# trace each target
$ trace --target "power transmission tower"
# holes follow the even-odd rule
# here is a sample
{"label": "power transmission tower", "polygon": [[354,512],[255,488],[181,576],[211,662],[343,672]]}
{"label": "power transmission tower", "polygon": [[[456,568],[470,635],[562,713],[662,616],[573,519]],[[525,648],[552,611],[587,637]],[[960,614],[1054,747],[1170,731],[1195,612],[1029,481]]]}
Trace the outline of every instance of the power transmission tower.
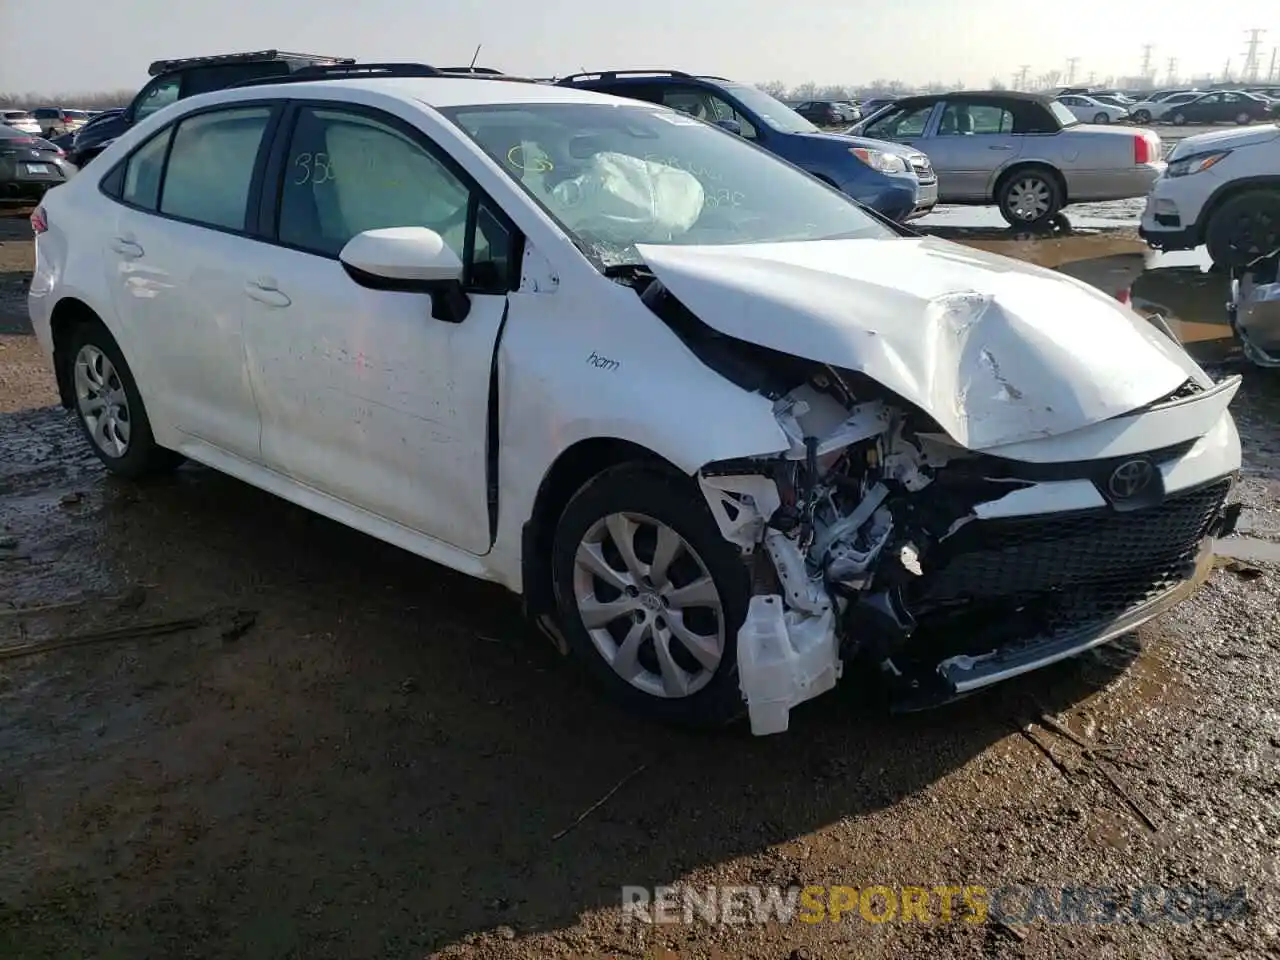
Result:
{"label": "power transmission tower", "polygon": [[1027,80],[1030,68],[1030,65],[1023,65],[1015,76],[1014,86],[1015,90],[1026,91]]}
{"label": "power transmission tower", "polygon": [[1273,47],[1270,66],[1268,72],[1267,78],[1268,82],[1274,82],[1276,71],[1278,48]]}
{"label": "power transmission tower", "polygon": [[1168,58],[1168,67],[1167,82],[1169,86],[1174,86],[1177,82],[1177,70],[1178,60],[1174,57]]}
{"label": "power transmission tower", "polygon": [[1148,44],[1143,46],[1143,54],[1142,65],[1140,75],[1144,78],[1149,78],[1153,75],[1151,69],[1151,62],[1154,45]]}
{"label": "power transmission tower", "polygon": [[1068,68],[1066,80],[1066,85],[1071,86],[1075,81],[1077,65],[1080,59],[1079,57],[1069,57],[1067,61]]}
{"label": "power transmission tower", "polygon": [[1223,78],[1224,82],[1230,82],[1231,78],[1231,58],[1228,56],[1224,68]]}
{"label": "power transmission tower", "polygon": [[1256,82],[1259,66],[1258,52],[1261,44],[1261,37],[1266,31],[1257,27],[1246,31],[1249,38],[1245,52],[1245,62],[1242,73],[1242,78],[1248,82]]}

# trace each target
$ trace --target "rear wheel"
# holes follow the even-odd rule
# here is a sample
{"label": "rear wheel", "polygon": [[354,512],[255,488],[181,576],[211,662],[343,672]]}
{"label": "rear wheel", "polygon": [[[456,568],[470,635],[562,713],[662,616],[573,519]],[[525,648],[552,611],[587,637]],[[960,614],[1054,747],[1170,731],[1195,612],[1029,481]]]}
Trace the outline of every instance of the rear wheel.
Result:
{"label": "rear wheel", "polygon": [[1223,267],[1239,267],[1254,259],[1280,249],[1280,191],[1268,190],[1253,190],[1235,195],[1223,203],[1212,215],[1205,232],[1206,245],[1213,263]]}
{"label": "rear wheel", "polygon": [[1136,111],[1133,115],[1134,122],[1146,124],[1152,121],[1152,114],[1147,110],[1144,109]]}
{"label": "rear wheel", "polygon": [[697,728],[721,727],[742,715],[745,706],[738,685],[736,641],[749,602],[750,582],[746,566],[737,549],[725,540],[698,490],[687,479],[652,465],[628,464],[605,471],[583,487],[570,501],[558,523],[551,560],[561,627],[573,654],[606,691],[630,710],[649,719]]}
{"label": "rear wheel", "polygon": [[1103,112],[1099,112],[1093,117],[1093,122],[1097,124],[1106,124],[1110,122],[1110,118],[1108,114]]}
{"label": "rear wheel", "polygon": [[173,470],[182,462],[182,456],[156,445],[146,412],[130,369],[114,339],[102,324],[94,322],[81,324],[72,333],[69,353],[71,365],[69,374],[76,415],[82,431],[97,456],[112,473],[131,479],[137,479]]}
{"label": "rear wheel", "polygon": [[1250,115],[1246,112],[1241,112],[1235,117],[1237,125],[1246,125],[1250,123],[1252,119]]}
{"label": "rear wheel", "polygon": [[1187,123],[1187,119],[1184,114],[1179,112],[1174,114],[1172,118],[1173,124],[1179,126],[1185,125]]}
{"label": "rear wheel", "polygon": [[1063,204],[1062,191],[1056,177],[1046,169],[1033,167],[1012,170],[998,185],[995,198],[1002,214],[1008,223],[1014,226],[1038,226],[1047,222],[1059,212]]}

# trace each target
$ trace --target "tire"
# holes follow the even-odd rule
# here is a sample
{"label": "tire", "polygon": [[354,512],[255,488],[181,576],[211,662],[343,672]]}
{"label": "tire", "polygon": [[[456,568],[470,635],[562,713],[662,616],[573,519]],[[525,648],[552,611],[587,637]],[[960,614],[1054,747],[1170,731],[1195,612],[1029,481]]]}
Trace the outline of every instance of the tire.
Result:
{"label": "tire", "polygon": [[1213,212],[1205,230],[1205,240],[1211,260],[1217,265],[1228,268],[1242,266],[1251,260],[1280,248],[1280,190],[1250,190],[1231,197]]}
{"label": "tire", "polygon": [[1172,118],[1172,123],[1177,126],[1182,126],[1187,123],[1187,119],[1185,115],[1179,112],[1174,114]]}
{"label": "tire", "polygon": [[1133,114],[1133,119],[1136,123],[1143,124],[1150,123],[1152,119],[1152,116],[1150,112],[1146,110],[1140,110]]}
{"label": "tire", "polygon": [[1252,122],[1252,117],[1246,112],[1242,112],[1236,116],[1235,120],[1238,125],[1246,125]]}
{"label": "tire", "polygon": [[[71,333],[68,374],[75,415],[86,441],[109,471],[126,479],[141,479],[169,472],[184,462],[181,456],[156,444],[145,409],[129,366],[113,337],[99,321],[80,325]],[[110,399],[103,413],[93,413],[104,394]]]}
{"label": "tire", "polygon": [[[745,618],[750,596],[750,576],[738,549],[725,540],[699,491],[685,478],[656,466],[632,463],[608,469],[583,486],[570,501],[557,524],[552,553],[552,574],[561,628],[572,654],[611,697],[637,716],[657,722],[696,729],[721,728],[745,714],[745,707],[739,687],[736,651],[737,633]],[[659,526],[680,541],[665,578],[653,572]],[[672,602],[682,588],[706,579],[719,602],[719,611],[705,604]],[[671,630],[674,612],[679,610],[682,629],[709,638],[700,662]],[[620,604],[614,619],[595,619],[589,631],[582,612],[593,604]],[[614,538],[631,539],[634,569],[625,564]],[[642,577],[652,573],[656,590]],[[624,590],[638,594],[632,600]]]}
{"label": "tire", "polygon": [[1107,124],[1110,122],[1110,118],[1108,114],[1100,112],[1094,116],[1093,121],[1096,124]]}
{"label": "tire", "polygon": [[1012,170],[1001,179],[994,198],[1002,215],[1010,225],[1020,227],[1039,227],[1050,221],[1062,208],[1064,201],[1062,189],[1056,176],[1043,167],[1023,167]]}

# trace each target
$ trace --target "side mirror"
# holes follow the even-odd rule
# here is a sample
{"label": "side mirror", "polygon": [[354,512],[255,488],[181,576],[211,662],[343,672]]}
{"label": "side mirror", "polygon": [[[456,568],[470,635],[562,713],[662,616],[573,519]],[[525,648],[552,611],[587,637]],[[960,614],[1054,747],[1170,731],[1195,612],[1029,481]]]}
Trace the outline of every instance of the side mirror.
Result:
{"label": "side mirror", "polygon": [[423,227],[393,227],[365,231],[351,238],[339,253],[339,260],[354,281],[371,289],[429,294],[432,299],[432,316],[437,319],[458,324],[469,314],[470,302],[462,287],[463,263],[436,231]]}
{"label": "side mirror", "polygon": [[743,136],[743,129],[741,123],[735,119],[729,118],[715,120],[715,125],[732,133],[738,136]]}

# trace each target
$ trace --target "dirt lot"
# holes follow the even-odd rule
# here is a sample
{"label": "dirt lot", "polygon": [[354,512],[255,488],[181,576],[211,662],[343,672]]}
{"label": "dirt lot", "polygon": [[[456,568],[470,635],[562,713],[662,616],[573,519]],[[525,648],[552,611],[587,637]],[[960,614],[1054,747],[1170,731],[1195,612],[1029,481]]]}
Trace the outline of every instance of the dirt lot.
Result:
{"label": "dirt lot", "polygon": [[[1249,369],[1236,406],[1246,449],[1245,524],[1252,537],[1194,598],[1134,638],[945,710],[891,718],[855,683],[796,712],[789,735],[693,737],[640,725],[617,713],[521,623],[513,599],[198,467],[146,488],[109,481],[60,410],[21,314],[30,250],[22,220],[0,217],[0,714],[0,957],[9,958],[473,958],[712,956],[739,958],[906,957],[1280,957],[1280,577],[1280,485],[1280,381]],[[1020,886],[1024,906],[1031,887],[1113,887],[1124,902],[1147,887],[1148,922],[1018,922],[1023,906],[1006,920],[870,923],[856,911],[840,923],[645,927],[622,920],[620,887],[666,885]],[[1034,241],[995,230],[954,228],[956,238],[1060,266],[1112,290],[1149,276],[1130,230]],[[1243,888],[1246,905],[1229,920],[1182,922],[1156,889]]]}

